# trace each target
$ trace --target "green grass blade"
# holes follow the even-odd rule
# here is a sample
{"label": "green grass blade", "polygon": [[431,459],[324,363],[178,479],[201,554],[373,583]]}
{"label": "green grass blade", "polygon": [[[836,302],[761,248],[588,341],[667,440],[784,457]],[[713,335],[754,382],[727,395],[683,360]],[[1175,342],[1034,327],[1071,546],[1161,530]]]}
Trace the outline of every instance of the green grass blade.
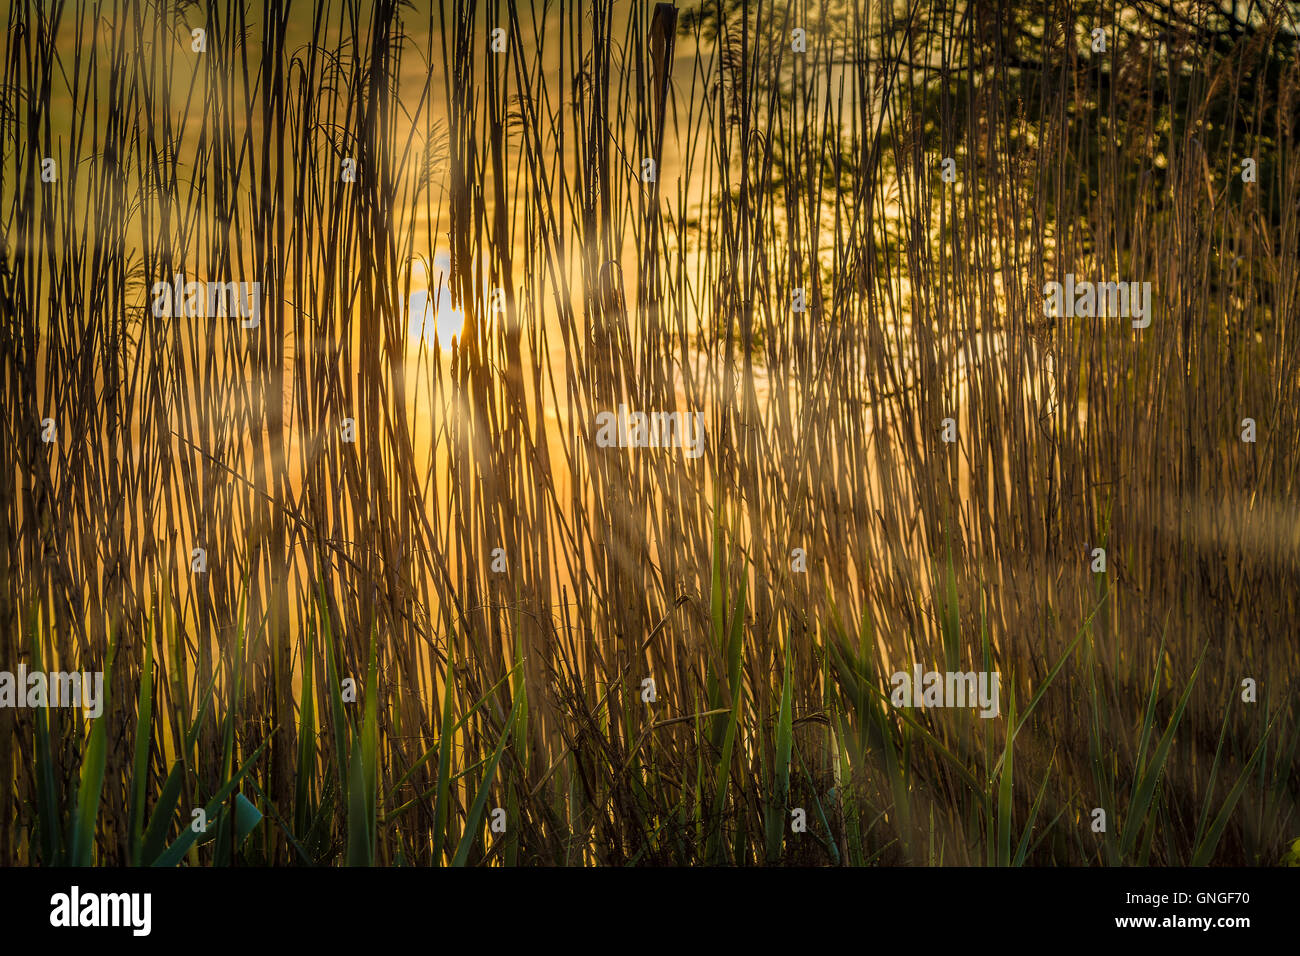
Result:
{"label": "green grass blade", "polygon": [[107,761],[107,730],[110,708],[112,664],[116,648],[115,638],[111,637],[103,679],[102,710],[100,717],[93,719],[87,748],[83,756],[74,827],[70,844],[70,861],[73,866],[91,866],[93,859],[95,832]]}
{"label": "green grass blade", "polygon": [[1030,842],[1034,826],[1042,805],[1056,755],[1053,755],[1046,770],[1032,806],[1014,856],[1010,865],[1017,867],[1023,866],[1030,849]]}
{"label": "green grass blade", "polygon": [[172,764],[158,800],[155,805],[146,828],[141,851],[141,862],[155,859],[162,853],[175,810],[183,788],[186,763],[193,753],[195,744],[214,692],[217,675],[215,671],[201,699],[198,715],[186,732],[183,751]]}
{"label": "green grass blade", "polygon": [[1279,711],[1268,724],[1259,742],[1224,801],[1223,805],[1203,838],[1193,850],[1191,866],[1205,866],[1209,864],[1230,818],[1247,785],[1252,770],[1263,754],[1267,740],[1281,712]]}
{"label": "green grass blade", "polygon": [[1172,742],[1197,680],[1204,657],[1204,652],[1196,665],[1174,713],[1149,762],[1141,772],[1121,831],[1120,848],[1121,857],[1126,859],[1134,847],[1139,833],[1147,821],[1147,816],[1156,787],[1162,775]]}
{"label": "green grass blade", "polygon": [[[43,864],[56,867],[66,863],[64,843],[61,832],[61,811],[55,783],[54,752],[52,745],[48,710],[42,707],[35,710],[35,730],[37,785],[37,811]],[[33,607],[30,626],[30,649],[34,671],[44,671],[44,666],[38,627],[39,611]]]}
{"label": "green grass blade", "polygon": [[377,715],[379,692],[377,677],[377,642],[372,631],[368,668],[365,689],[364,717],[361,733],[354,739],[348,777],[347,861],[349,866],[373,866],[375,857],[377,808],[376,804],[378,731]]}
{"label": "green grass blade", "polygon": [[469,855],[478,836],[486,804],[499,762],[511,737],[519,703],[517,697],[501,734],[500,739],[490,762],[484,772],[484,776],[467,817],[463,834],[452,864],[456,867],[464,867],[467,863]]}
{"label": "green grass blade", "polygon": [[133,756],[133,783],[128,822],[132,863],[135,867],[141,865],[143,845],[143,813],[152,730],[153,700],[153,671],[152,628],[148,628],[145,637],[145,658],[142,668],[137,710],[137,722]]}
{"label": "green grass blade", "polygon": [[779,861],[785,828],[790,782],[790,763],[793,740],[792,723],[792,697],[793,693],[791,635],[787,633],[781,697],[777,724],[775,766],[776,785],[773,797],[769,803],[766,825],[766,854],[768,863],[773,864]]}
{"label": "green grass blade", "polygon": [[1014,686],[1008,681],[1009,710],[1007,723],[1008,733],[1001,762],[998,796],[997,836],[997,866],[1006,867],[1011,864],[1011,842],[1014,789],[1013,773],[1014,769],[1014,734],[1012,730],[1016,725]]}
{"label": "green grass blade", "polygon": [[[268,735],[267,739],[263,741],[224,785],[217,792],[203,808],[209,822],[208,830],[211,830],[215,824],[219,826],[225,812],[224,802],[236,789],[242,779],[260,757],[270,741],[272,735]],[[200,836],[190,826],[186,826],[173,844],[149,865],[156,867],[171,867],[177,865]]]}
{"label": "green grass blade", "polygon": [[314,627],[310,621],[307,627],[304,659],[302,671],[302,687],[299,700],[298,748],[294,814],[295,828],[299,834],[307,832],[311,815],[311,789],[314,776],[316,745],[315,700],[313,691]]}

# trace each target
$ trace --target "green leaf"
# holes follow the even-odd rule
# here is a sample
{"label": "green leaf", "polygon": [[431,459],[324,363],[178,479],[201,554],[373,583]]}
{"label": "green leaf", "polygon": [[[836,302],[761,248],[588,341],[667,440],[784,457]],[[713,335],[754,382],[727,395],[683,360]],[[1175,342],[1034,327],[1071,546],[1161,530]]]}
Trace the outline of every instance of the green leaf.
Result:
{"label": "green leaf", "polygon": [[1196,665],[1174,713],[1149,762],[1142,770],[1121,833],[1120,848],[1121,857],[1127,857],[1135,846],[1139,832],[1147,821],[1147,815],[1157,785],[1162,775],[1175,732],[1182,718],[1204,660],[1204,651]]}
{"label": "green leaf", "polygon": [[766,825],[766,854],[768,864],[779,862],[785,825],[790,783],[790,765],[793,740],[792,725],[792,635],[787,631],[781,698],[777,724],[775,768],[776,781],[775,794],[769,804]]}
{"label": "green leaf", "polygon": [[[55,776],[48,709],[38,707],[35,712],[36,738],[37,808],[43,862],[49,866],[65,865],[66,861],[61,833],[59,800],[54,781]],[[34,671],[44,671],[44,664],[38,632],[39,608],[33,607],[30,618],[30,646]]]}
{"label": "green leaf", "polygon": [[1014,736],[1010,729],[1016,726],[1015,711],[1014,686],[1008,683],[1009,709],[1007,725],[1008,731],[1001,762],[1002,767],[999,780],[997,834],[997,865],[1001,867],[1009,866],[1011,862],[1011,837],[1014,790],[1013,779],[1014,755]]}
{"label": "green leaf", "polygon": [[297,771],[295,786],[295,827],[299,833],[307,833],[311,812],[311,787],[314,776],[316,745],[315,703],[313,690],[314,662],[314,626],[309,620],[307,628],[299,708]]}
{"label": "green leaf", "polygon": [[[235,793],[235,819],[237,844],[242,845],[248,836],[263,818],[261,811],[242,793]],[[201,846],[211,842],[215,839],[215,830],[210,824],[206,832],[198,837],[196,844]],[[227,812],[224,802],[220,811],[224,818]]]}
{"label": "green leaf", "polygon": [[145,658],[142,668],[137,710],[137,722],[133,756],[133,784],[130,803],[128,828],[133,866],[141,866],[143,843],[143,813],[146,783],[148,776],[148,762],[152,732],[153,698],[153,671],[152,628],[148,628],[145,637]]}
{"label": "green leaf", "polygon": [[[244,776],[259,758],[274,733],[274,729],[224,786],[220,788],[204,808],[209,824],[208,829],[221,822],[225,811],[224,802],[236,789]],[[179,863],[200,835],[187,825],[175,842],[149,865],[155,867],[172,867]],[[258,819],[262,818],[258,811]]]}
{"label": "green leaf", "polygon": [[115,639],[111,635],[104,675],[102,710],[100,717],[93,719],[88,744],[82,760],[80,784],[77,797],[77,807],[70,847],[70,861],[72,866],[90,866],[93,861],[95,831],[106,768],[107,748],[107,736],[112,665],[116,647]]}
{"label": "green leaf", "polygon": [[1042,805],[1055,757],[1053,754],[1043,778],[1032,806],[1014,857],[1012,861],[1012,866],[1019,867],[1023,866],[1029,852],[1033,828]]}
{"label": "green leaf", "polygon": [[372,630],[365,694],[364,715],[361,733],[354,740],[348,775],[347,861],[349,866],[373,866],[377,833],[376,821],[377,757],[378,742],[377,715],[379,692],[377,677],[377,642]]}
{"label": "green leaf", "polygon": [[202,697],[198,715],[187,731],[182,752],[172,764],[144,835],[140,858],[142,862],[155,859],[161,854],[183,786],[186,762],[193,752],[196,741],[213,695],[217,676],[214,672]]}
{"label": "green leaf", "polygon": [[519,704],[519,698],[515,698],[509,715],[494,754],[486,770],[475,799],[467,816],[463,834],[452,864],[456,867],[464,867],[481,828],[482,817],[499,762],[510,739]]}
{"label": "green leaf", "polygon": [[1279,715],[1275,714],[1267,726],[1259,742],[1229,793],[1204,838],[1195,848],[1192,857],[1192,866],[1205,866],[1210,862],[1233,811],[1242,795],[1248,782],[1249,775],[1262,754],[1267,740]]}

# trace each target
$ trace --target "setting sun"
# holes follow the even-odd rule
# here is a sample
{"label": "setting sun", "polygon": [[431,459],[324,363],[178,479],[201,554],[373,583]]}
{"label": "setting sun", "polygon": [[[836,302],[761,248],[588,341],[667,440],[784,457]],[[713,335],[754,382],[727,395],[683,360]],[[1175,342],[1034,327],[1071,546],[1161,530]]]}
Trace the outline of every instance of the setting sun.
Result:
{"label": "setting sun", "polygon": [[428,346],[448,350],[463,330],[465,321],[464,309],[455,306],[448,280],[451,272],[451,258],[446,249],[438,249],[431,262],[425,259],[412,277],[412,289],[406,307],[408,337],[418,344],[421,337]]}
{"label": "setting sun", "polygon": [[412,292],[407,305],[408,335],[415,340],[422,336],[429,346],[437,346],[445,350],[458,338],[464,327],[465,317],[463,309],[453,306],[451,293],[443,284],[434,292],[424,289]]}

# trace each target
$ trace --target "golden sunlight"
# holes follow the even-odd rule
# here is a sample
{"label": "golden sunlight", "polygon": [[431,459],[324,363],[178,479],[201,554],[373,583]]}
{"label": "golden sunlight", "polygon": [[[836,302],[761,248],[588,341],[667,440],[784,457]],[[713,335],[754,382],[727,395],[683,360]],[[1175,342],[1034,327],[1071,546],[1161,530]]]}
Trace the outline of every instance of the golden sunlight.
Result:
{"label": "golden sunlight", "polygon": [[436,346],[443,350],[448,350],[464,329],[465,317],[464,310],[455,306],[447,282],[450,266],[450,257],[446,251],[440,250],[434,258],[432,281],[428,281],[425,288],[414,289],[411,293],[406,308],[408,335],[413,340],[423,339],[431,347]]}
{"label": "golden sunlight", "polygon": [[423,338],[428,345],[448,350],[463,330],[465,318],[464,311],[452,304],[450,291],[443,284],[435,291],[423,290],[413,291],[408,302],[407,311],[409,336],[413,339]]}

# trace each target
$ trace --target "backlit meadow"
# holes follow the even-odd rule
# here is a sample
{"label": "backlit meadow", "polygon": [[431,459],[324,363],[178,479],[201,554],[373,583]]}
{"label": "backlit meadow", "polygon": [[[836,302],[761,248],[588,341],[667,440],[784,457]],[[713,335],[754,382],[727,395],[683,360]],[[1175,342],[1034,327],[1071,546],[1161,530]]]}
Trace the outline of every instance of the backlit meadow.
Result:
{"label": "backlit meadow", "polygon": [[[1299,833],[1300,549],[1300,8],[1296,3],[981,3],[958,0],[711,0],[670,5],[636,0],[280,0],[11,2],[0,15],[0,403],[0,669],[102,671],[108,697],[100,719],[60,707],[0,706],[0,863],[94,865],[993,865],[1280,864]],[[999,708],[895,706],[891,675],[930,671],[998,673]],[[1044,308],[1044,286],[1066,279],[1150,284],[1149,320]],[[623,408],[651,416],[664,442],[598,440],[598,420]],[[257,322],[214,284],[256,284]],[[672,445],[670,425],[700,422],[701,454]]]}

